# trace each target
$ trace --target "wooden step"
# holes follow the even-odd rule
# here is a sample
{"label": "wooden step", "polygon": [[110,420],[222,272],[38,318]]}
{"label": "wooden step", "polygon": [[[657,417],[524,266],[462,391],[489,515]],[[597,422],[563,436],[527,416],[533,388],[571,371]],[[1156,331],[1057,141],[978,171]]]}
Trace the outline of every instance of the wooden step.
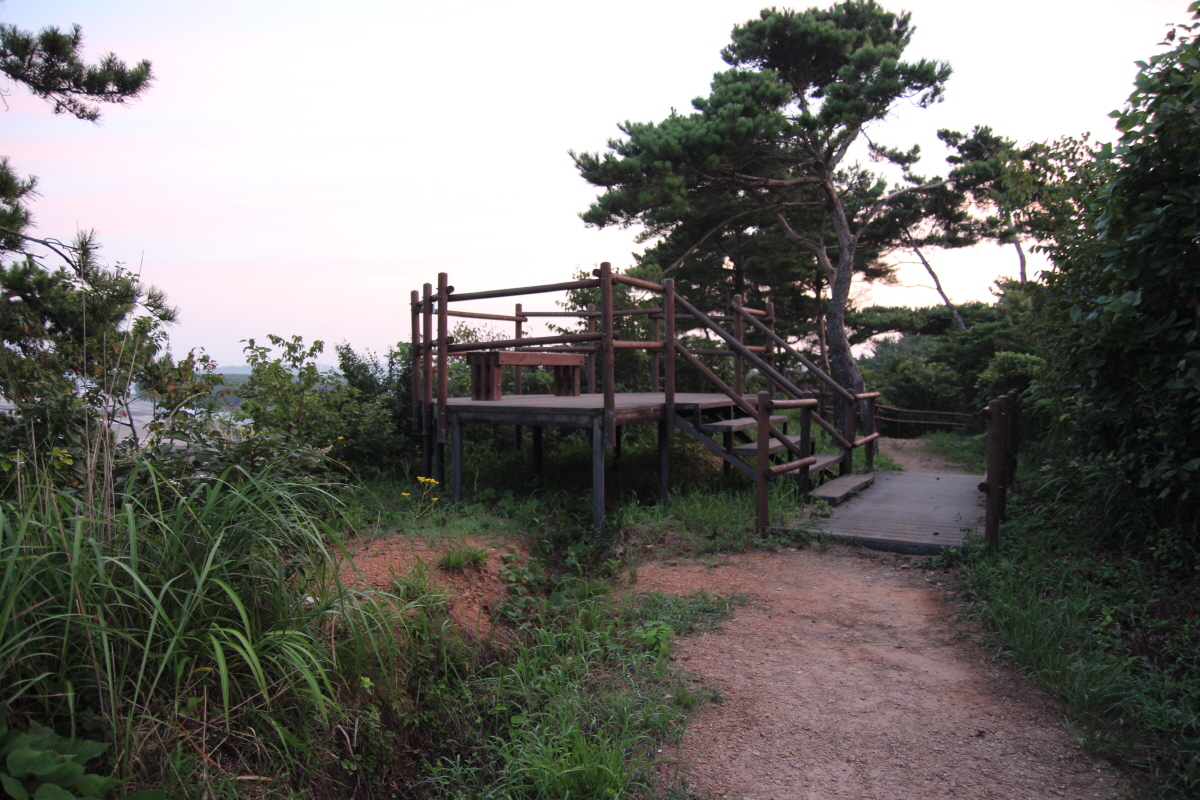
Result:
{"label": "wooden step", "polygon": [[848,475],[832,480],[813,490],[811,495],[826,500],[830,505],[837,506],[853,494],[862,490],[873,484],[875,480],[874,472],[860,475]]}
{"label": "wooden step", "polygon": [[[758,424],[756,418],[748,417],[728,420],[722,420],[702,425],[699,429],[709,432],[735,432],[755,428]],[[786,422],[788,418],[783,415],[771,415],[771,422],[776,425]]]}
{"label": "wooden step", "polygon": [[[750,443],[741,445],[734,447],[731,451],[733,454],[744,458],[757,456],[757,442]],[[769,447],[769,454],[775,454],[785,449],[784,443],[777,438],[772,437]],[[798,445],[801,438],[800,434],[795,434],[785,437],[791,442]]]}
{"label": "wooden step", "polygon": [[816,456],[817,461],[809,467],[809,473],[817,473],[839,464],[842,460],[844,456],[841,454],[820,454]]}

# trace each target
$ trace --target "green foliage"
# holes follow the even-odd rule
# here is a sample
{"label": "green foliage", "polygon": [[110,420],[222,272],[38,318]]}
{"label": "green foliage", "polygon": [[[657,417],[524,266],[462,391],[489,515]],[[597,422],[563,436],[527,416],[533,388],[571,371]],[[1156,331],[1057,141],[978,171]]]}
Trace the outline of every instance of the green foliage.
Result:
{"label": "green foliage", "polygon": [[113,103],[121,103],[137,97],[152,81],[150,61],[143,60],[130,69],[111,52],[96,65],[84,64],[80,55],[83,39],[81,28],[76,24],[68,33],[50,25],[35,35],[10,24],[0,23],[0,71],[11,80],[24,86],[37,97],[54,101],[54,113],[68,113],[80,119],[95,121],[100,115],[98,106],[87,103],[84,98]]}
{"label": "green foliage", "polygon": [[1113,112],[1122,135],[1116,147],[1105,146],[1076,172],[1073,225],[1063,225],[1049,251],[1057,267],[1037,308],[1049,323],[1048,375],[1038,394],[1058,420],[1071,448],[1092,458],[1113,461],[1126,479],[1162,497],[1194,504],[1200,497],[1193,489],[1200,478],[1200,270],[1200,233],[1195,210],[1200,204],[1200,120],[1194,111],[1200,101],[1200,5],[1192,3],[1193,22],[1171,31],[1174,48],[1141,63],[1135,89],[1122,112]]}
{"label": "green foliage", "polygon": [[346,343],[337,346],[341,374],[321,370],[317,363],[325,344],[317,340],[307,347],[300,336],[289,340],[270,334],[269,342],[280,351],[274,355],[272,349],[248,339],[245,353],[252,372],[236,389],[241,401],[236,414],[253,432],[280,436],[290,444],[315,449],[339,463],[361,469],[386,472],[402,469],[414,443],[411,428],[411,371],[407,345],[401,344],[387,354],[386,367],[371,353],[359,355]]}
{"label": "green foliage", "polygon": [[[79,798],[86,800],[101,800],[108,797],[118,784],[116,778],[85,772],[84,765],[107,750],[109,745],[87,740],[68,739],[57,735],[49,728],[33,723],[29,734],[10,729],[0,719],[0,758],[4,758],[4,767],[0,769],[0,782],[8,796],[14,800],[26,800],[31,797],[41,800],[65,800]],[[162,800],[166,793],[160,790],[146,790],[124,796],[129,800]]]}

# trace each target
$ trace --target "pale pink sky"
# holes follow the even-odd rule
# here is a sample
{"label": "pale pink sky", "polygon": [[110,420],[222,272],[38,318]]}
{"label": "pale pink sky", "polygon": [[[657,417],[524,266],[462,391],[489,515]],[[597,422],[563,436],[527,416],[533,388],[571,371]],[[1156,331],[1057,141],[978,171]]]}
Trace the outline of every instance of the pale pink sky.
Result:
{"label": "pale pink sky", "polygon": [[[27,28],[80,23],[92,57],[111,50],[128,61],[150,58],[158,80],[141,101],[107,110],[100,126],[58,117],[18,87],[8,87],[2,152],[23,172],[38,175],[42,197],[33,205],[40,236],[68,239],[78,227],[97,229],[107,258],[137,267],[182,309],[182,322],[171,331],[176,354],[201,345],[225,365],[242,364],[240,340],[272,333],[325,339],[329,351],[342,340],[380,352],[408,335],[408,292],[445,270],[460,292],[569,279],[571,271],[608,260],[621,269],[632,263],[634,231],[586,229],[577,217],[596,194],[575,172],[566,150],[601,150],[621,120],[656,121],[705,92],[733,25],[756,16],[766,0],[454,3],[281,0],[219,0],[184,3],[129,0],[9,0],[0,7],[0,19]],[[1108,112],[1122,104],[1135,73],[1133,62],[1157,51],[1166,23],[1186,19],[1186,0],[1013,0],[1004,4],[940,0],[909,0],[884,6],[912,10],[917,32],[908,55],[949,61],[954,70],[945,102],[927,112],[905,107],[871,136],[892,145],[923,144],[929,174],[944,167],[934,131],[983,124],[1022,141],[1089,132],[1112,139]],[[937,254],[935,262],[951,295],[958,301],[984,297],[996,276],[1016,270],[1011,250],[987,246],[968,253]],[[928,306],[938,301],[919,270],[903,274],[914,287],[872,290],[877,302]],[[478,309],[509,310],[504,300]],[[552,309],[552,296],[533,302]]]}

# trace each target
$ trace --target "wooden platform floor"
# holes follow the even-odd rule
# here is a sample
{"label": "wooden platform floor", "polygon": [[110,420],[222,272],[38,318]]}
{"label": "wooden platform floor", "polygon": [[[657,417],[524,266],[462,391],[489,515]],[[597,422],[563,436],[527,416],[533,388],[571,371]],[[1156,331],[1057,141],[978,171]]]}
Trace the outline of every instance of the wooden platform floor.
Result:
{"label": "wooden platform floor", "polygon": [[[560,396],[541,394],[505,395],[498,400],[473,400],[468,397],[447,398],[450,413],[461,417],[464,422],[502,424],[584,426],[603,412],[604,398],[601,393],[572,396]],[[665,396],[662,392],[615,393],[615,416],[617,425],[662,420],[665,416]],[[733,402],[726,394],[708,393],[676,393],[675,400],[677,413],[684,414],[733,406]],[[744,395],[744,399],[753,407],[757,402],[757,395]]]}
{"label": "wooden platform floor", "polygon": [[910,554],[936,555],[945,547],[963,548],[965,538],[971,534],[982,536],[983,494],[976,488],[982,477],[970,475],[877,471],[875,485],[834,509],[831,517],[821,520],[821,529],[836,537],[853,539],[870,548]]}

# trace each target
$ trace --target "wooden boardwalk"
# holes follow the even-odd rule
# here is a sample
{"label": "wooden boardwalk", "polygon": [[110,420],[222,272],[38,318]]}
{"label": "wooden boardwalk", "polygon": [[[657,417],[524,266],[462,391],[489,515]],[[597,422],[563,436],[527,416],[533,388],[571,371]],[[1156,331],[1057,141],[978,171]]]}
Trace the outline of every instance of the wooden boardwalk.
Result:
{"label": "wooden boardwalk", "polygon": [[978,489],[981,478],[973,475],[878,471],[874,486],[834,509],[831,516],[820,521],[820,529],[833,536],[855,540],[866,547],[909,554],[936,555],[945,547],[962,548],[968,535],[982,536],[983,495]]}

